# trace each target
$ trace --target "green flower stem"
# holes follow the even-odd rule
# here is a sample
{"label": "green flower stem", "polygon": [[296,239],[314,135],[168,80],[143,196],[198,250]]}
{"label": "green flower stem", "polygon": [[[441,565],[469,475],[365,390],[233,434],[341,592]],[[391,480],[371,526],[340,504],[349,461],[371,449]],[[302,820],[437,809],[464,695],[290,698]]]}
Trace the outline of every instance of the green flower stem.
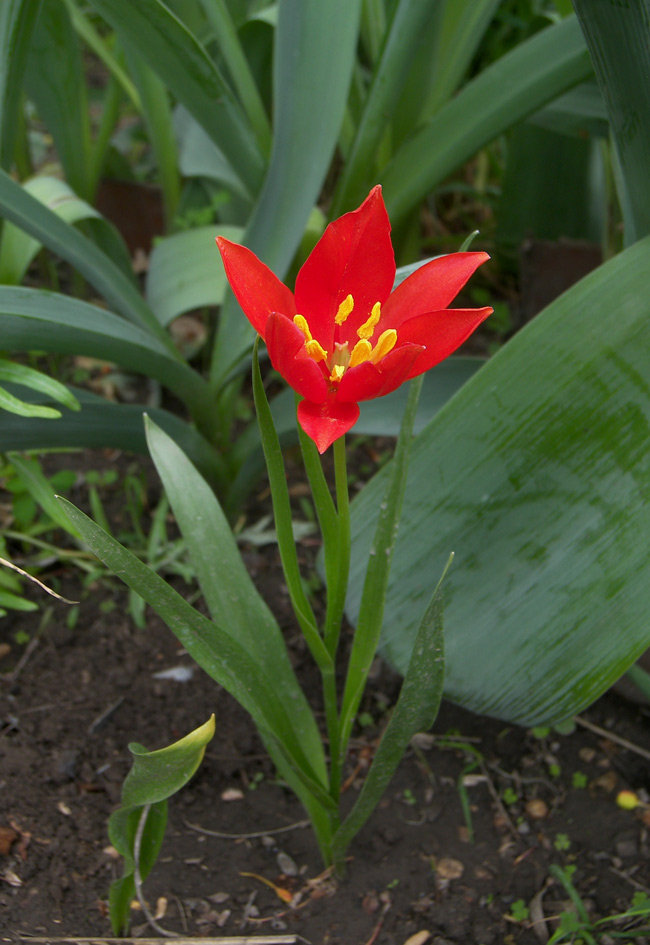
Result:
{"label": "green flower stem", "polygon": [[315,616],[302,584],[293,532],[290,503],[281,448],[264,388],[259,367],[258,351],[259,339],[258,335],[253,352],[253,394],[269,478],[279,550],[292,607],[313,657],[322,672],[332,668],[333,661],[323,642],[317,628]]}
{"label": "green flower stem", "polygon": [[345,437],[343,436],[334,442],[335,483],[338,515],[338,532],[336,540],[336,576],[333,584],[328,586],[327,611],[324,636],[327,649],[334,660],[339,640],[349,577],[351,546],[349,497],[345,442]]}
{"label": "green flower stem", "polygon": [[364,691],[368,673],[376,652],[383,621],[386,591],[393,552],[405,489],[412,432],[423,379],[422,375],[411,382],[407,403],[392,463],[392,472],[379,512],[373,545],[370,552],[360,607],[346,679],[340,717],[340,736],[339,749],[342,759],[345,754],[356,714]]}

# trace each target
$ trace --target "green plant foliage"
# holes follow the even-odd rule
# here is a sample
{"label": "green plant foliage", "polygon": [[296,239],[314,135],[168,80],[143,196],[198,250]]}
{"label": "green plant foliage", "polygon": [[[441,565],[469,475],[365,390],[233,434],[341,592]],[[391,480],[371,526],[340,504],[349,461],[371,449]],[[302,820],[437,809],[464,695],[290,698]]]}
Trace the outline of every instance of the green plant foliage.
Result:
{"label": "green plant foliage", "polygon": [[[382,653],[404,672],[433,576],[453,549],[458,557],[445,588],[447,696],[469,708],[528,725],[562,721],[591,702],[620,676],[648,645],[647,615],[650,591],[645,570],[648,511],[650,395],[646,381],[650,371],[645,333],[650,311],[646,282],[650,256],[650,240],[644,240],[601,267],[547,308],[477,373],[414,440],[405,502],[386,605]],[[371,481],[353,504],[353,550],[348,615],[355,624],[360,601],[361,563],[368,551],[388,469]]]}

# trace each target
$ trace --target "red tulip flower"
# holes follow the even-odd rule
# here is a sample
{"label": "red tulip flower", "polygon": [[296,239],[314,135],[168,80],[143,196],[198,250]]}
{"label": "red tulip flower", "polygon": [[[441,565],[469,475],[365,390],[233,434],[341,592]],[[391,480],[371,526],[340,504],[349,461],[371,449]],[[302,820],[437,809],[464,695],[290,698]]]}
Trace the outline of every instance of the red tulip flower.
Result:
{"label": "red tulip flower", "polygon": [[379,185],[374,188],[360,207],[334,221],[328,227],[297,275],[294,294],[250,250],[221,237],[217,238],[227,278],[247,318],[266,343],[272,365],[303,399],[298,406],[298,421],[321,453],[354,425],[359,415],[359,402],[389,394],[406,381],[430,369],[457,349],[491,312],[493,308],[451,309],[447,307],[479,266],[490,257],[484,252],[458,253],[435,259],[416,270],[392,292],[396,269],[390,234],[390,224]]}

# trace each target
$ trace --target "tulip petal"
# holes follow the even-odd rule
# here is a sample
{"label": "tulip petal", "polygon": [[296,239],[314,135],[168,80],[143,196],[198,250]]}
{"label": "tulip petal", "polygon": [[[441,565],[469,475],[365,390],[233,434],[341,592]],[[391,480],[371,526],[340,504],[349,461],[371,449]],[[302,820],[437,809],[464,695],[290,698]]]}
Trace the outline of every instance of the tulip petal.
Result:
{"label": "tulip petal", "polygon": [[447,308],[478,267],[491,257],[483,252],[453,254],[436,259],[419,268],[397,287],[383,306],[382,317],[380,325],[382,331],[391,328],[398,328],[405,322],[416,316],[432,312],[439,312]]}
{"label": "tulip petal", "polygon": [[266,323],[266,343],[272,365],[295,391],[317,404],[322,403],[327,398],[329,388],[321,368],[305,351],[305,336],[294,323],[282,314],[272,312]]}
{"label": "tulip petal", "polygon": [[291,319],[296,313],[295,301],[292,293],[254,253],[245,247],[218,236],[216,241],[222,257],[227,278],[234,293],[245,314],[256,331],[265,339],[267,319],[271,312],[281,312]]}
{"label": "tulip petal", "polygon": [[453,353],[469,336],[494,310],[489,307],[477,309],[451,309],[423,314],[404,322],[399,330],[398,336],[401,343],[412,343],[426,346],[425,350],[418,356],[408,374],[408,378],[412,378],[428,370]]}
{"label": "tulip petal", "polygon": [[335,328],[334,319],[340,304],[351,294],[354,300],[354,309],[340,330],[340,341],[357,340],[356,329],[368,319],[373,305],[386,299],[392,288],[395,272],[395,263],[390,234],[390,224],[381,193],[381,188],[376,186],[360,207],[330,223],[297,276],[295,293],[297,310],[307,318],[312,333],[325,350],[332,351]]}
{"label": "tulip petal", "polygon": [[405,344],[393,349],[376,365],[368,361],[347,370],[341,381],[336,399],[341,403],[369,400],[391,393],[412,376],[411,370],[418,357],[425,352],[425,347],[417,344]]}
{"label": "tulip petal", "polygon": [[357,403],[341,403],[337,401],[336,395],[332,395],[323,403],[317,404],[305,399],[299,403],[297,413],[299,423],[307,435],[316,443],[319,453],[323,453],[334,441],[346,433],[357,421],[360,411]]}

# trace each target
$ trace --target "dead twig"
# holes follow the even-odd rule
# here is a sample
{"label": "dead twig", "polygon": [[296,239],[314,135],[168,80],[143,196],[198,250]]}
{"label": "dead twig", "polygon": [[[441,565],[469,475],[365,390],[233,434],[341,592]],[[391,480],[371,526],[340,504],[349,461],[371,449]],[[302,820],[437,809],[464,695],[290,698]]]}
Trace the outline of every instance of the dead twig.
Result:
{"label": "dead twig", "polygon": [[591,722],[579,716],[574,716],[573,721],[597,735],[617,744],[624,748],[633,752],[647,760],[650,760],[650,751],[647,750]]}
{"label": "dead twig", "polygon": [[236,834],[219,832],[203,828],[184,819],[184,823],[186,827],[204,835],[212,836],[223,839],[236,840],[240,840],[253,839],[272,836],[278,833],[288,832],[297,829],[308,827],[310,824],[310,820],[302,820],[286,826],[257,832]]}

